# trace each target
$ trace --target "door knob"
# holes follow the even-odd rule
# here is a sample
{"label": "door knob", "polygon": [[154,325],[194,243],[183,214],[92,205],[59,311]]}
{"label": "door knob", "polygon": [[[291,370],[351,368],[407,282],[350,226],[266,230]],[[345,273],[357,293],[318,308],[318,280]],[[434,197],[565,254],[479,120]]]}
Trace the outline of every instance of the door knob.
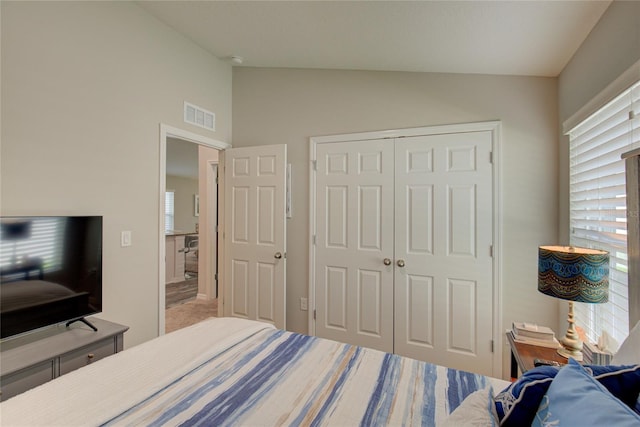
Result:
{"label": "door knob", "polygon": [[397,266],[400,267],[404,267],[405,265],[405,261],[401,259],[397,261]]}
{"label": "door knob", "polygon": [[385,263],[383,264],[387,266],[391,265],[391,260],[388,258],[384,258],[383,263]]}
{"label": "door knob", "polygon": [[279,259],[283,258],[282,257],[282,253],[281,252],[277,252],[274,254],[274,258]]}

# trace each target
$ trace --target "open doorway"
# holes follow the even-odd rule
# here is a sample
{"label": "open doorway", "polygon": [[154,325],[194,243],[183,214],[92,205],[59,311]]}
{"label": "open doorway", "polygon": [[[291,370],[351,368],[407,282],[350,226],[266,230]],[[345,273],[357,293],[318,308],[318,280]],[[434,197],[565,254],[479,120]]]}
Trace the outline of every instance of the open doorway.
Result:
{"label": "open doorway", "polygon": [[[217,301],[214,294],[211,299],[205,292],[199,293],[199,269],[200,247],[199,224],[201,219],[200,212],[200,200],[199,145],[195,143],[173,137],[167,138],[166,157],[165,228],[165,291],[165,332],[171,332],[198,322],[207,318],[217,316]],[[212,206],[216,211],[218,206]]]}
{"label": "open doorway", "polygon": [[217,230],[218,218],[217,175],[219,150],[226,148],[228,144],[182,130],[161,125],[160,152],[160,223],[161,229],[159,245],[160,250],[159,295],[159,335],[176,330],[217,314]]}

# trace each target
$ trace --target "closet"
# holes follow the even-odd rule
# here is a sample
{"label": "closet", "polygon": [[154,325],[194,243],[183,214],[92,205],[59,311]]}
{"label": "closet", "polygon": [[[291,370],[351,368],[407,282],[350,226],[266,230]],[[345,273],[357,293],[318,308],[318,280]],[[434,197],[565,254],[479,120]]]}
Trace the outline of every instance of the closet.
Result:
{"label": "closet", "polygon": [[496,132],[489,129],[381,138],[357,138],[340,141],[322,141],[312,146],[315,164],[312,180],[313,191],[312,214],[315,227],[312,252],[312,277],[315,307],[315,334],[322,337],[373,348],[443,365],[492,374],[494,323],[494,265],[493,258],[494,222],[493,168],[492,155]]}

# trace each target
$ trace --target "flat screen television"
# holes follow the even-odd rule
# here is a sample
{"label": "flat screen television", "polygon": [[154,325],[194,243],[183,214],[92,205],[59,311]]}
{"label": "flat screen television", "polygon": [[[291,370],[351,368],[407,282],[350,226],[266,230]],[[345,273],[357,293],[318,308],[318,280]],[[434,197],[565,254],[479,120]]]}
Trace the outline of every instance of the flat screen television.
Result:
{"label": "flat screen television", "polygon": [[18,217],[0,217],[0,338],[5,338],[59,323],[82,320],[85,316],[102,312],[102,216],[76,216]]}

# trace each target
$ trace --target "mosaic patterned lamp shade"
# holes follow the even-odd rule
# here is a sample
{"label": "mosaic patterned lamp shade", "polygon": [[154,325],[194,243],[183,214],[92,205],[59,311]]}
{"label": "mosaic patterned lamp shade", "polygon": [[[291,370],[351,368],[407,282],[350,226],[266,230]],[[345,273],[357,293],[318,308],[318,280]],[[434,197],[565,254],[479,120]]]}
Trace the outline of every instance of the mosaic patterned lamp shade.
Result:
{"label": "mosaic patterned lamp shade", "polygon": [[538,290],[544,294],[569,301],[568,327],[565,337],[560,340],[562,347],[558,348],[558,353],[564,357],[571,357],[579,361],[582,361],[582,343],[575,329],[573,307],[574,302],[593,303],[604,303],[608,301],[609,275],[609,253],[605,251],[584,248],[557,246],[540,246],[539,250],[538,269]]}
{"label": "mosaic patterned lamp shade", "polygon": [[605,251],[574,247],[552,246],[540,246],[539,254],[538,290],[543,293],[561,299],[586,303],[604,303],[608,301],[609,275],[609,253]]}

